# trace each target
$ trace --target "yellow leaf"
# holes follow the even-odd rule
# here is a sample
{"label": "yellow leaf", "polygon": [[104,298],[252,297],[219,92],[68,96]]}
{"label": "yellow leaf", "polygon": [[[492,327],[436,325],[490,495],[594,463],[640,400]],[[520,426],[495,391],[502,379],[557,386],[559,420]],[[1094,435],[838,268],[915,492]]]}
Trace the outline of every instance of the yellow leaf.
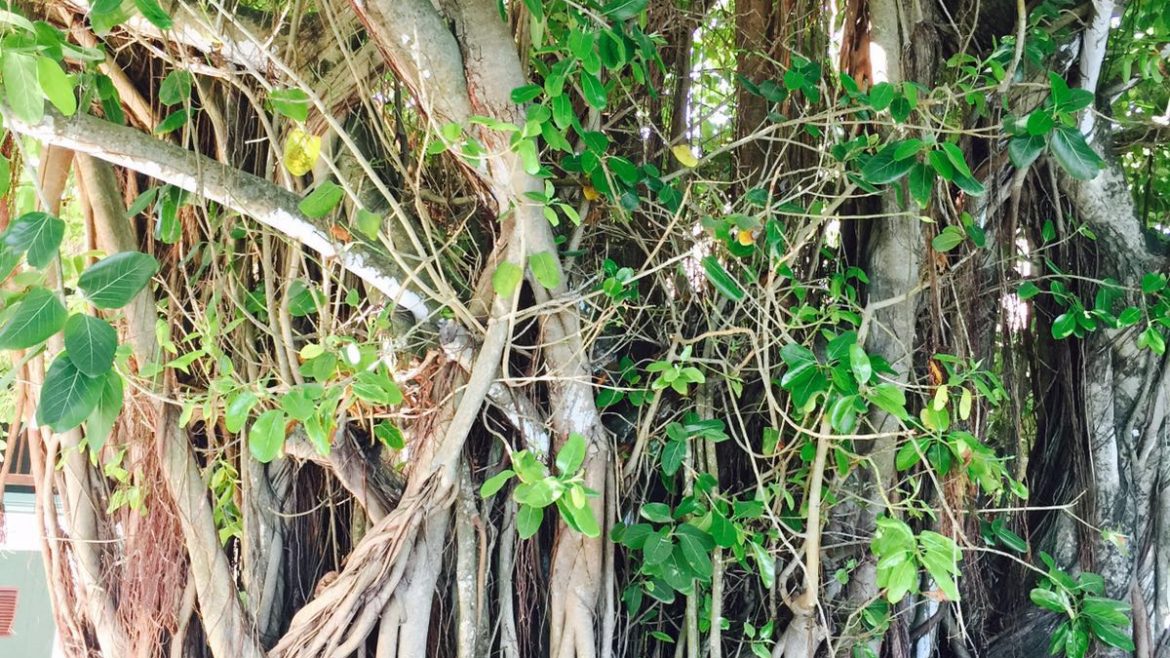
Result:
{"label": "yellow leaf", "polygon": [[675,145],[671,150],[676,159],[685,167],[692,168],[698,166],[699,160],[695,157],[690,148],[686,145]]}
{"label": "yellow leaf", "polygon": [[595,201],[601,198],[600,194],[594,187],[590,185],[586,185],[583,189],[583,193],[585,198],[589,201]]}
{"label": "yellow leaf", "polygon": [[286,140],[284,148],[284,163],[289,172],[298,177],[311,171],[320,154],[321,146],[321,138],[297,128],[290,132]]}
{"label": "yellow leaf", "polygon": [[755,237],[751,230],[739,230],[737,236],[738,243],[744,246],[749,246],[755,243]]}

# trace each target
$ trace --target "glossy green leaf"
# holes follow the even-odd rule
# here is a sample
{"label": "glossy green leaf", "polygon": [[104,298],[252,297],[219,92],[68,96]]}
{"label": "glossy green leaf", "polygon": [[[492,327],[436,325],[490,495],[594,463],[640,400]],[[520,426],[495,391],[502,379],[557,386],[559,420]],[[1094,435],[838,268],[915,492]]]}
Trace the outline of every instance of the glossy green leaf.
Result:
{"label": "glossy green leaf", "polygon": [[61,354],[55,360],[46,374],[36,415],[38,424],[49,427],[56,432],[63,432],[78,426],[91,414],[99,399],[105,381],[105,377],[91,377],[80,372],[66,354]]}
{"label": "glossy green leaf", "polygon": [[79,287],[93,304],[99,308],[108,309],[120,308],[128,303],[143,289],[158,270],[158,263],[152,256],[138,252],[122,252],[101,260],[87,268],[80,276],[78,282]]}
{"label": "glossy green leaf", "polygon": [[74,93],[73,84],[70,78],[56,61],[48,57],[38,56],[36,60],[38,82],[46,98],[65,116],[71,116],[76,113],[77,103]]}
{"label": "glossy green leaf", "polygon": [[30,266],[37,268],[45,268],[57,253],[65,232],[65,221],[42,212],[28,212],[16,219],[3,234],[5,244],[17,252],[27,252],[27,260]]}
{"label": "glossy green leaf", "polygon": [[533,507],[529,505],[520,505],[516,515],[516,525],[519,538],[523,540],[528,539],[535,535],[539,529],[544,515],[543,508]]}
{"label": "glossy green leaf", "polygon": [[64,324],[64,344],[69,358],[81,373],[94,377],[102,376],[111,369],[118,344],[116,330],[107,321],[85,314],[75,314]]}
{"label": "glossy green leaf", "polygon": [[580,77],[583,95],[587,103],[596,110],[605,110],[607,103],[607,91],[605,87],[595,75],[584,73]]}
{"label": "glossy green leaf", "polygon": [[280,453],[286,437],[286,424],[287,420],[285,414],[279,410],[268,410],[261,414],[253,423],[248,433],[247,440],[249,451],[256,460],[262,463],[268,463],[275,459]]}
{"label": "glossy green leaf", "polygon": [[166,116],[155,128],[154,132],[158,135],[166,135],[186,125],[190,118],[190,111],[184,107]]}
{"label": "glossy green leaf", "polygon": [[735,301],[741,301],[745,295],[744,291],[714,255],[708,255],[703,258],[701,262],[706,277],[718,292]]}
{"label": "glossy green leaf", "polygon": [[33,56],[9,49],[0,52],[0,73],[2,73],[5,98],[13,113],[20,119],[33,124],[40,122],[44,115],[44,98],[38,80],[36,60]]}
{"label": "glossy green leaf", "polygon": [[557,288],[561,282],[561,275],[560,268],[555,255],[546,251],[531,254],[529,261],[529,267],[534,277],[539,284],[550,290]]}
{"label": "glossy green leaf", "polygon": [[156,0],[135,0],[135,4],[141,14],[150,22],[161,30],[170,30],[173,24],[170,16],[161,7]]}
{"label": "glossy green leaf", "polygon": [[1012,164],[1018,169],[1022,169],[1032,164],[1043,151],[1047,145],[1046,139],[1042,136],[1021,136],[1013,137],[1009,142],[1009,154]]}
{"label": "glossy green leaf", "polygon": [[495,292],[500,296],[510,300],[514,294],[523,277],[523,272],[521,267],[513,263],[505,261],[499,264],[492,276],[492,285]]}
{"label": "glossy green leaf", "polygon": [[298,122],[303,122],[307,120],[310,107],[310,100],[307,94],[300,89],[292,88],[274,90],[268,94],[267,100],[272,109],[277,113]]}
{"label": "glossy green leaf", "polygon": [[925,208],[929,203],[934,183],[936,179],[936,173],[932,168],[925,164],[916,162],[909,173],[908,184],[911,197],[917,202],[920,207]]}
{"label": "glossy green leaf", "polygon": [[560,475],[572,475],[577,472],[584,460],[588,443],[583,435],[573,432],[569,436],[556,455],[555,465]]}
{"label": "glossy green leaf", "polygon": [[1095,177],[1105,164],[1088,144],[1082,134],[1074,128],[1060,127],[1055,130],[1051,136],[1049,144],[1052,154],[1064,170],[1072,177],[1081,180],[1089,180]]}
{"label": "glossy green leaf", "polygon": [[320,184],[308,195],[300,201],[298,208],[306,216],[312,218],[323,218],[332,212],[342,200],[345,193],[342,187],[331,181],[325,181]]}
{"label": "glossy green leaf", "polygon": [[966,234],[961,228],[954,226],[946,226],[938,235],[934,237],[931,243],[933,250],[944,253],[952,250],[963,242],[966,238]]}
{"label": "glossy green leaf", "polygon": [[887,145],[870,158],[861,169],[861,176],[867,182],[874,185],[881,185],[891,183],[905,176],[914,166],[916,162],[913,158],[897,159],[895,155],[900,145],[899,141]]}
{"label": "glossy green leaf", "polygon": [[172,70],[163,80],[159,87],[158,94],[159,101],[166,105],[175,105],[183,103],[190,98],[193,86],[193,76],[188,70]]}
{"label": "glossy green leaf", "polygon": [[251,410],[259,400],[256,394],[249,390],[243,390],[234,394],[229,400],[224,412],[225,426],[228,432],[235,434],[242,430],[245,425]]}
{"label": "glossy green leaf", "polygon": [[29,348],[42,342],[59,331],[66,322],[67,312],[56,294],[44,288],[38,287],[31,289],[24,297],[9,316],[7,321],[0,329],[0,349],[17,350]]}
{"label": "glossy green leaf", "polygon": [[480,492],[480,496],[484,498],[488,498],[495,495],[510,480],[515,476],[515,472],[510,469],[506,469],[485,481],[481,487]]}

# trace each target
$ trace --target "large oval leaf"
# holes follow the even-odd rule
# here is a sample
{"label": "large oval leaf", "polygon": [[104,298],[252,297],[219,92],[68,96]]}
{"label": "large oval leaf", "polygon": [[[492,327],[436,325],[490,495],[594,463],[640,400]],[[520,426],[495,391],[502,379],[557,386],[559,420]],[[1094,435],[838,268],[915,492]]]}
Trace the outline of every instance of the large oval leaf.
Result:
{"label": "large oval leaf", "polygon": [[142,290],[150,279],[158,271],[158,262],[151,256],[138,252],[122,252],[106,258],[87,268],[81,275],[78,282],[79,286],[94,305],[100,308],[109,309],[119,308],[125,305]]}
{"label": "large oval leaf", "polygon": [[3,75],[5,96],[8,104],[16,116],[29,123],[39,123],[43,117],[44,107],[43,97],[37,77],[36,61],[33,56],[19,52],[13,49],[7,49],[0,56],[0,69]]}
{"label": "large oval leaf", "polygon": [[1074,128],[1060,127],[1050,137],[1049,146],[1056,159],[1069,175],[1076,179],[1087,180],[1094,178],[1103,166],[1103,162],[1088,144],[1082,134]]}
{"label": "large oval leaf", "polygon": [[55,334],[65,324],[67,312],[55,294],[44,288],[37,287],[29,291],[18,305],[7,322],[0,329],[0,349],[25,349],[33,346]]}
{"label": "large oval leaf", "polygon": [[78,370],[69,357],[63,354],[58,356],[47,373],[42,387],[40,401],[36,416],[38,424],[49,427],[57,432],[63,432],[76,427],[89,416],[98,402],[105,379],[101,377],[91,377]]}
{"label": "large oval leaf", "polygon": [[260,415],[253,424],[248,434],[248,446],[253,457],[262,463],[269,463],[278,456],[286,437],[285,431],[286,417],[281,410],[269,410]]}
{"label": "large oval leaf", "polygon": [[23,215],[13,222],[4,235],[4,243],[18,252],[27,252],[27,260],[30,266],[37,268],[44,268],[55,255],[64,235],[65,225],[63,220],[42,212],[30,212]]}
{"label": "large oval leaf", "polygon": [[69,358],[82,373],[95,377],[104,375],[112,366],[117,346],[117,334],[113,327],[104,320],[84,314],[75,314],[66,322],[64,330],[64,342]]}

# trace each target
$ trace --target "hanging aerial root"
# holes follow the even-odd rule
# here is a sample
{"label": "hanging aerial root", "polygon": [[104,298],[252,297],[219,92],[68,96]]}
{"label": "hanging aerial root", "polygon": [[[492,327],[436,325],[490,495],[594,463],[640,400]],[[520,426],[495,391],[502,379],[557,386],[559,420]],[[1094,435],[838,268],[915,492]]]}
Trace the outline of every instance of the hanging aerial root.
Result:
{"label": "hanging aerial root", "polygon": [[360,645],[374,628],[383,610],[391,601],[408,568],[426,539],[424,527],[433,522],[445,525],[456,491],[454,482],[448,482],[441,471],[430,474],[417,490],[406,495],[399,506],[374,527],[349,557],[343,571],[294,617],[287,633],[270,653],[270,658],[310,658],[348,655]]}

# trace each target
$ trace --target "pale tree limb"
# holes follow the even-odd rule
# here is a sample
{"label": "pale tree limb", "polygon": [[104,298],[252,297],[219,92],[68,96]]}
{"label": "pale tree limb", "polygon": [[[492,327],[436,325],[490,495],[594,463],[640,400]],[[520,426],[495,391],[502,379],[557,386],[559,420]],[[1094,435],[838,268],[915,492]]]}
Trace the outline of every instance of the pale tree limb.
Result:
{"label": "pale tree limb", "polygon": [[419,323],[427,320],[427,307],[422,297],[405,287],[394,274],[396,269],[383,253],[360,242],[340,244],[332,238],[325,222],[307,217],[298,210],[299,199],[294,195],[256,176],[225,166],[207,157],[161,141],[141,132],[86,115],[76,115],[68,120],[50,111],[39,123],[30,124],[5,111],[5,126],[15,132],[32,137],[46,144],[61,146],[149,176],[176,186],[243,214],[318,252],[323,258],[335,258],[348,270],[410,312]]}

